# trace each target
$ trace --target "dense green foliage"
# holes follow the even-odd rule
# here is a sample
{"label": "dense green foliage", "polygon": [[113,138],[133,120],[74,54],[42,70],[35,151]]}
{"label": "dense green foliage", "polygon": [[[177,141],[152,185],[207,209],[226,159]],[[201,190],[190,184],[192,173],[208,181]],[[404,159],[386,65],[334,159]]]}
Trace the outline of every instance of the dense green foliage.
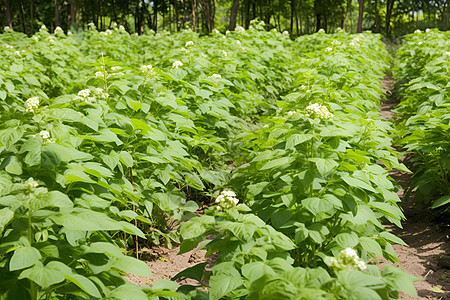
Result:
{"label": "dense green foliage", "polygon": [[[377,109],[382,92],[380,81],[390,59],[377,34],[351,35],[344,32],[328,35],[322,32],[293,41],[275,30],[268,32],[256,21],[250,30],[240,30],[224,35],[217,33],[201,38],[190,30],[170,34],[130,35],[121,27],[99,33],[93,26],[87,31],[67,37],[61,30],[51,35],[44,27],[31,38],[10,30],[0,36],[0,45],[6,54],[0,58],[0,194],[1,224],[0,249],[0,291],[3,298],[16,299],[106,298],[115,299],[145,299],[150,296],[207,298],[205,290],[166,281],[158,282],[152,287],[139,288],[128,283],[120,276],[128,272],[143,276],[151,274],[144,263],[125,255],[123,248],[134,248],[146,239],[153,243],[180,241],[183,252],[202,244],[209,254],[218,252],[218,261],[209,280],[209,298],[304,299],[360,298],[381,299],[397,298],[399,290],[415,295],[412,278],[400,269],[388,266],[381,270],[367,262],[378,255],[394,262],[398,260],[391,244],[404,243],[381,225],[387,221],[400,226],[403,215],[397,204],[396,188],[386,171],[393,168],[407,170],[397,159],[397,153],[390,147],[389,124],[381,119]],[[201,218],[194,214],[200,201],[207,202],[214,197],[218,204],[210,207]],[[179,275],[199,279],[205,275],[202,264]]]}
{"label": "dense green foliage", "polygon": [[430,204],[434,207],[446,206],[448,210],[450,199],[450,87],[449,80],[450,54],[449,49],[450,33],[433,30],[425,32],[418,31],[405,37],[405,42],[397,53],[397,64],[395,76],[399,81],[399,92],[402,96],[402,100],[396,111],[401,120],[397,127],[400,140],[399,144],[414,155],[411,159],[415,173],[413,177],[414,181],[409,190],[410,194],[415,189],[415,198],[419,204]]}

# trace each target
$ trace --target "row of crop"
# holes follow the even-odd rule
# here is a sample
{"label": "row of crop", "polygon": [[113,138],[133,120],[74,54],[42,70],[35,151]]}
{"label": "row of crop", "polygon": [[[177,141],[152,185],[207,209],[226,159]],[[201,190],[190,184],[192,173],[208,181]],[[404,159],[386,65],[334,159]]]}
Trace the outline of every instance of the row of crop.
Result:
{"label": "row of crop", "polygon": [[[387,221],[401,227],[402,213],[397,204],[400,200],[387,172],[391,168],[407,170],[397,159],[388,132],[393,129],[388,122],[382,120],[378,108],[382,94],[381,79],[389,61],[389,56],[377,35],[350,35],[342,32],[334,35],[318,34],[297,39],[292,53],[302,63],[293,78],[289,92],[280,97],[275,114],[260,117],[257,125],[239,135],[239,155],[237,165],[225,189],[216,199],[217,205],[207,210],[203,216],[192,219],[181,225],[181,253],[199,247],[207,250],[207,255],[218,252],[218,261],[209,280],[209,299],[242,299],[248,297],[256,299],[386,299],[398,297],[399,290],[415,295],[410,276],[399,269],[389,266],[381,270],[376,266],[368,264],[369,259],[381,256],[391,261],[398,261],[391,244],[403,242],[386,230],[382,224]],[[178,275],[201,280],[203,263]],[[306,43],[317,39],[320,43]],[[196,287],[182,287],[188,291]]]}
{"label": "row of crop", "polygon": [[408,152],[412,153],[411,162],[414,172],[412,185],[408,189],[408,194],[415,193],[415,200],[420,205],[449,208],[450,198],[450,74],[450,54],[449,50],[450,40],[450,33],[431,30],[425,32],[418,31],[405,37],[405,42],[397,53],[397,64],[394,74],[399,84],[398,89],[402,99],[396,110],[397,116],[401,119],[396,129],[399,137],[399,145],[403,146]]}
{"label": "row of crop", "polygon": [[[193,200],[196,193],[205,192],[207,184],[220,187],[227,182],[231,143],[237,132],[248,127],[247,121],[271,109],[276,94],[291,77],[286,76],[295,63],[281,51],[290,40],[280,34],[256,31],[228,36],[218,35],[200,40],[193,32],[182,32],[174,36],[143,36],[138,39],[119,30],[100,33],[94,29],[70,37],[60,31],[50,34],[44,29],[30,38],[10,30],[0,37],[5,54],[0,59],[0,95],[2,110],[0,115],[1,179],[0,203],[2,211],[0,239],[2,294],[11,299],[33,299],[74,294],[84,298],[145,298],[150,295],[177,295],[163,290],[175,286],[168,282],[142,290],[128,284],[120,276],[125,271],[144,276],[151,276],[145,264],[122,254],[125,237],[130,245],[138,244],[137,236],[158,243],[161,236],[169,243],[178,238],[173,228],[199,207]],[[266,57],[258,57],[262,40],[265,46]],[[280,62],[276,72],[269,68],[271,62]],[[175,51],[172,55],[162,56],[169,46]],[[211,45],[220,46],[217,51],[211,51]]]}
{"label": "row of crop", "polygon": [[[398,201],[385,171],[373,163],[380,160],[389,168],[399,166],[386,134],[389,126],[378,119],[375,112],[381,91],[379,79],[385,66],[386,54],[376,36],[314,35],[322,43],[311,43],[308,36],[294,42],[277,32],[263,32],[256,23],[253,30],[200,38],[190,31],[171,35],[130,36],[119,28],[100,33],[94,29],[69,37],[60,32],[50,34],[44,29],[31,38],[10,31],[1,37],[6,54],[0,61],[3,74],[0,83],[1,106],[2,188],[0,201],[5,214],[1,241],[3,290],[12,297],[32,298],[45,292],[49,296],[75,293],[81,297],[146,297],[138,288],[124,284],[115,269],[150,275],[142,264],[120,254],[121,243],[110,236],[127,237],[117,231],[127,231],[129,244],[133,244],[132,235],[149,238],[157,243],[162,235],[169,242],[178,239],[171,223],[186,219],[198,206],[192,201],[197,193],[207,191],[214,196],[224,184],[237,191],[240,199],[255,213],[220,212],[217,220],[205,217],[185,223],[183,251],[196,246],[206,225],[227,230],[226,246],[219,235],[211,245],[211,253],[221,248],[220,261],[228,263],[220,265],[211,279],[211,297],[225,296],[224,286],[232,277],[239,281],[249,261],[266,263],[280,269],[304,272],[300,267],[324,266],[325,256],[334,255],[347,246],[356,248],[365,260],[375,253],[395,260],[390,242],[402,242],[383,230],[380,221],[386,218],[398,224],[401,214],[393,202]],[[327,267],[313,270],[324,284],[313,283],[317,293],[325,295],[341,295],[340,289],[347,281]],[[325,102],[334,113],[333,120],[318,122],[301,115],[305,106],[318,101]],[[385,280],[375,285],[381,292],[395,291],[406,278],[399,270],[389,268],[384,271]],[[158,289],[178,287],[166,282],[145,290],[146,294],[166,293]],[[248,162],[229,174],[229,161]],[[248,279],[239,289],[242,296],[250,292]],[[350,276],[364,276],[354,270]],[[187,294],[191,287],[181,287]]]}

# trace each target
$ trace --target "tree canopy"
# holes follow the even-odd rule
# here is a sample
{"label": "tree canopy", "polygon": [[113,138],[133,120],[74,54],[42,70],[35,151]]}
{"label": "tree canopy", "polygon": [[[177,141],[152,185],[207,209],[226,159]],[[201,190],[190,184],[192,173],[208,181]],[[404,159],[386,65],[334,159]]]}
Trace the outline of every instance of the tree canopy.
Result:
{"label": "tree canopy", "polygon": [[287,30],[294,35],[308,34],[323,29],[327,32],[333,32],[340,28],[353,32],[364,30],[396,36],[420,29],[435,27],[445,30],[449,28],[450,0],[286,0],[112,0],[108,1],[94,0],[1,0],[0,17],[5,25],[31,35],[41,26],[46,25],[51,31],[58,26],[65,30],[76,30],[86,27],[91,22],[100,30],[106,30],[115,23],[124,26],[127,31],[140,34],[149,31],[178,31],[185,28],[190,28],[195,32],[210,33],[214,28],[221,31],[234,30],[236,23],[246,28],[250,27],[250,21],[257,18],[265,22],[267,29]]}

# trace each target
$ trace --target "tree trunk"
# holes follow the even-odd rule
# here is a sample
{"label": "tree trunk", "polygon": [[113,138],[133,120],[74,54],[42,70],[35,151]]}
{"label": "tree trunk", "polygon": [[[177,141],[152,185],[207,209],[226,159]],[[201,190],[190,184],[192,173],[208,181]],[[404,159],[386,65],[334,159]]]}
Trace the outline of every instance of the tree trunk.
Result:
{"label": "tree trunk", "polygon": [[364,0],[358,0],[359,6],[358,22],[357,25],[357,33],[362,33],[363,25],[362,27],[363,20],[364,2]]}
{"label": "tree trunk", "polygon": [[10,27],[12,30],[12,25],[11,10],[9,2],[9,0],[4,0],[5,4],[5,13],[6,25]]}
{"label": "tree trunk", "polygon": [[236,26],[236,20],[238,11],[239,1],[240,0],[233,0],[233,1],[230,14],[230,18],[229,29],[230,31],[234,31]]}
{"label": "tree trunk", "polygon": [[449,29],[450,17],[450,5],[449,1],[446,1],[446,4],[444,18],[444,29],[445,31]]}
{"label": "tree trunk", "polygon": [[290,16],[290,32],[292,35],[294,27],[295,12],[296,0],[290,0],[291,13]]}
{"label": "tree trunk", "polygon": [[55,10],[55,27],[62,25],[60,23],[60,10],[58,0],[54,0]]}
{"label": "tree trunk", "polygon": [[23,2],[24,1],[20,0],[20,15],[23,31],[25,33],[26,33],[25,20],[25,14],[24,9]]}
{"label": "tree trunk", "polygon": [[192,24],[193,28],[193,31],[196,32],[197,32],[197,24],[196,11],[196,7],[197,5],[196,0],[193,0],[192,5],[192,12],[193,26]]}
{"label": "tree trunk", "polygon": [[387,0],[386,3],[386,20],[385,27],[386,35],[389,36],[390,36],[391,32],[391,28],[390,24],[391,20],[392,11],[394,4],[395,0]]}

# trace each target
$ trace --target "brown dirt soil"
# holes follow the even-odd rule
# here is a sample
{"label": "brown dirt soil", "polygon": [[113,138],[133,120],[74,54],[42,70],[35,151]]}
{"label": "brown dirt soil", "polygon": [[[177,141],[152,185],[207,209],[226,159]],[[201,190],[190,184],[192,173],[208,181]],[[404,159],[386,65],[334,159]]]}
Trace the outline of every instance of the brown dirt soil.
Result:
{"label": "brown dirt soil", "polygon": [[[407,218],[403,223],[403,229],[392,226],[388,226],[392,233],[404,240],[410,246],[394,245],[399,261],[395,266],[400,267],[408,273],[424,280],[414,282],[420,299],[429,299],[450,300],[450,229],[449,222],[430,210],[423,210],[416,208],[411,200],[404,199],[403,191],[411,182],[411,174],[399,171],[389,173],[402,188],[398,193],[402,201],[401,205]],[[169,249],[161,246],[140,251],[140,259],[145,260],[153,272],[154,278],[144,278],[132,275],[127,278],[136,285],[152,285],[157,279],[170,279],[182,270],[202,262],[208,262],[207,270],[210,271],[216,260],[215,256],[204,258],[206,250],[192,251],[178,256],[179,246]],[[387,76],[382,85],[386,91],[387,100],[381,104],[381,114],[386,119],[393,120],[392,110],[398,102],[391,94],[393,79]],[[179,279],[178,284],[189,284],[198,285],[193,280]],[[418,299],[405,294],[400,294],[400,300]],[[382,268],[388,263],[381,258],[379,266]]]}

